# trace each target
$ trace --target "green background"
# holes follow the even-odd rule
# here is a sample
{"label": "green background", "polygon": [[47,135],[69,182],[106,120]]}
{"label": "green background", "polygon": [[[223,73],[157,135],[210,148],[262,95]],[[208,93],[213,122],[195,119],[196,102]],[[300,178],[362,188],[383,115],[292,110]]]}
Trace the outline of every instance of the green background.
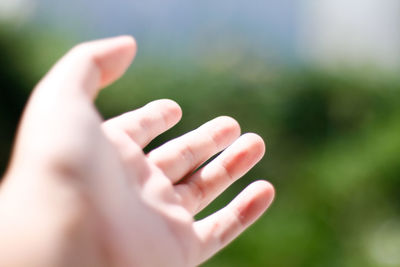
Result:
{"label": "green background", "polygon": [[[181,104],[184,113],[182,121],[174,128],[156,139],[147,150],[182,134],[219,115],[229,115],[237,119],[242,127],[242,132],[258,132],[267,142],[267,156],[242,179],[237,182],[198,217],[203,217],[224,206],[252,180],[265,178],[276,186],[276,200],[267,213],[238,239],[204,265],[209,267],[240,266],[295,266],[345,266],[400,266],[400,163],[400,80],[396,75],[378,71],[374,68],[346,69],[339,71],[327,71],[304,65],[293,66],[268,64],[255,55],[245,53],[232,63],[221,58],[191,61],[141,57],[139,49],[137,61],[123,78],[100,94],[97,104],[105,119],[141,106],[154,99],[171,98]],[[0,32],[0,170],[5,170],[19,116],[32,88],[58,58],[72,46],[72,39],[52,33],[22,29],[8,31],[3,28]]]}

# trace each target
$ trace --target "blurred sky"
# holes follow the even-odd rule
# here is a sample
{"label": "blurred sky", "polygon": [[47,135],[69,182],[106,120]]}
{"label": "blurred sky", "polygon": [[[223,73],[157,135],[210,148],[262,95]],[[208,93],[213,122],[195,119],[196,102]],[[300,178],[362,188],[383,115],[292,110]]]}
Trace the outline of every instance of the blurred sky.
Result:
{"label": "blurred sky", "polygon": [[304,0],[302,19],[301,33],[299,35],[303,53],[315,61],[324,64],[329,63],[333,64],[337,63],[356,64],[371,64],[388,69],[398,69],[400,66],[400,0]]}
{"label": "blurred sky", "polygon": [[156,53],[160,50],[166,50],[176,55],[180,54],[184,56],[189,55],[194,51],[206,47],[210,49],[218,49],[222,46],[245,48],[258,54],[275,54],[280,58],[294,58],[294,43],[297,15],[296,0],[273,0],[269,1],[257,0],[248,1],[242,0],[233,1],[225,0],[214,1],[210,0],[197,1],[177,0],[144,0],[126,1],[122,0],[94,1],[80,1],[76,0],[64,1],[41,0],[36,2],[36,9],[33,17],[33,22],[39,25],[41,29],[45,30],[77,34],[89,39],[120,34],[132,34],[137,38],[140,46],[148,52]]}
{"label": "blurred sky", "polygon": [[258,55],[258,57],[292,63],[303,61],[326,65],[339,63],[360,65],[369,64],[397,69],[400,65],[400,0],[254,0],[250,1],[242,0],[197,1],[183,0],[117,0],[81,1],[75,0],[65,1],[43,0],[0,0],[0,17],[5,14],[6,7],[19,6],[20,12],[30,18],[28,22],[42,31],[54,32],[79,41],[123,34],[131,34],[137,38],[141,53],[174,58],[198,58],[207,54],[216,55],[222,54],[233,55],[237,53]]}

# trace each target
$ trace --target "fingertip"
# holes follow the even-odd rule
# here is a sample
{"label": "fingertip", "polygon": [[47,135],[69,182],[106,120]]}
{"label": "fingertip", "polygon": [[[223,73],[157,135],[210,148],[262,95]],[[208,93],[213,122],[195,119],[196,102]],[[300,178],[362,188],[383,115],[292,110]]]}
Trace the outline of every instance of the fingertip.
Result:
{"label": "fingertip", "polygon": [[273,185],[269,182],[265,180],[259,180],[254,182],[249,186],[253,187],[256,194],[264,204],[264,205],[267,209],[272,203],[275,197],[275,189]]}
{"label": "fingertip", "polygon": [[159,99],[161,100],[157,100],[150,103],[151,104],[157,105],[163,113],[164,118],[168,126],[168,127],[172,127],[174,125],[178,122],[179,122],[182,117],[182,110],[179,104],[173,100],[169,99]]}
{"label": "fingertip", "polygon": [[132,61],[136,53],[137,48],[137,44],[135,38],[126,34],[121,36],[108,38],[81,43],[72,48],[68,54],[72,57],[76,57],[81,59],[88,60],[95,63],[99,63],[94,61],[110,60],[116,58],[120,59],[124,57],[126,61]]}
{"label": "fingertip", "polygon": [[182,116],[182,110],[179,104],[173,100],[169,99],[162,99],[158,101],[160,101],[167,107],[170,112],[175,114],[180,117]]}
{"label": "fingertip", "polygon": [[224,115],[224,116],[217,117],[215,120],[217,120],[227,126],[227,129],[229,129],[229,131],[235,134],[235,136],[239,137],[241,132],[241,128],[239,123],[233,118],[229,116]]}
{"label": "fingertip", "polygon": [[132,62],[136,55],[137,49],[137,44],[135,39],[132,36],[126,35],[116,37],[104,40],[104,42],[101,46],[105,48],[99,49],[99,53],[96,57],[96,61],[102,71],[101,87],[105,87],[119,78],[123,75],[128,68]]}
{"label": "fingertip", "polygon": [[252,145],[252,149],[257,150],[259,151],[260,159],[265,155],[266,147],[266,145],[264,139],[259,135],[255,133],[251,133],[251,132],[243,135],[243,137],[247,139]]}
{"label": "fingertip", "polygon": [[236,120],[231,117],[227,116],[220,116],[208,122],[200,127],[207,127],[208,129],[207,131],[212,133],[212,138],[214,142],[218,148],[220,150],[224,149],[233,143],[240,135],[240,125]]}
{"label": "fingertip", "polygon": [[263,140],[258,135],[250,133],[246,133],[238,138],[233,144],[224,151],[220,157],[221,163],[224,168],[229,173],[231,177],[235,177],[235,180],[245,174],[259,162],[262,158],[265,152],[265,148]]}
{"label": "fingertip", "polygon": [[130,35],[121,35],[114,38],[117,39],[121,39],[119,40],[124,41],[129,45],[134,48],[138,47],[137,46],[137,43],[134,37]]}
{"label": "fingertip", "polygon": [[137,43],[134,37],[130,35],[122,35],[114,37],[99,40],[93,41],[88,43],[104,43],[108,42],[109,44],[107,45],[117,45],[125,49],[130,50],[136,50],[137,48]]}
{"label": "fingertip", "polygon": [[271,204],[274,198],[275,192],[274,188],[269,182],[265,181],[256,181],[251,184],[246,188],[242,194],[243,198],[239,198],[240,204],[237,209],[238,216],[244,226],[250,225],[256,221],[268,208]]}
{"label": "fingertip", "polygon": [[114,40],[119,43],[120,49],[125,51],[128,60],[129,59],[131,61],[133,60],[136,54],[137,50],[137,43],[134,37],[129,35],[120,35],[122,36],[115,37]]}
{"label": "fingertip", "polygon": [[260,180],[252,183],[243,190],[228,206],[204,219],[195,223],[195,231],[197,232],[202,250],[198,262],[202,262],[208,258],[230,242],[257,220],[272,203],[275,193],[274,187],[268,182],[264,180]]}

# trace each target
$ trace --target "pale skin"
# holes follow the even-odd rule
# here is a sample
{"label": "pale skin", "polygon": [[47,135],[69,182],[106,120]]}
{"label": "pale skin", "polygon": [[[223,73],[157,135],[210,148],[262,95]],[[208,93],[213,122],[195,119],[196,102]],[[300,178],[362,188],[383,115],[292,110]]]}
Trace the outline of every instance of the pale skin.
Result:
{"label": "pale skin", "polygon": [[[138,109],[104,122],[92,102],[100,90],[119,78],[129,66],[136,52],[136,43],[132,37],[123,36],[78,45],[59,61],[36,87],[28,103],[19,128],[11,162],[0,188],[0,267],[112,266],[117,267],[142,266],[196,266],[204,262],[234,239],[258,218],[270,205],[274,196],[274,189],[268,182],[261,180],[252,183],[224,208],[201,220],[195,221],[193,216],[205,207],[232,183],[241,177],[261,159],[265,150],[264,142],[258,135],[250,133],[241,135],[239,124],[231,117],[219,117],[206,123],[195,130],[173,140],[146,154],[142,150],[154,138],[170,128],[180,120],[182,113],[180,107],[171,100],[158,100]],[[222,150],[218,157],[194,173],[205,161]]]}

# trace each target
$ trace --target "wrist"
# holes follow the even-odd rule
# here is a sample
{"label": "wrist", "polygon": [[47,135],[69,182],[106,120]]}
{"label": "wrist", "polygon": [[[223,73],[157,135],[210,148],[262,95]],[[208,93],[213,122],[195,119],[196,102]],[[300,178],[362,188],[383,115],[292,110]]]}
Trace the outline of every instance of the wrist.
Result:
{"label": "wrist", "polygon": [[[39,185],[29,185],[29,178],[25,179],[10,179],[8,175],[7,182],[0,189],[0,267],[36,267],[103,266],[98,261],[101,257],[98,243],[93,242],[96,233],[89,221],[90,215],[88,210],[73,192],[58,187],[41,189]],[[19,181],[26,181],[24,185],[14,184]]]}

